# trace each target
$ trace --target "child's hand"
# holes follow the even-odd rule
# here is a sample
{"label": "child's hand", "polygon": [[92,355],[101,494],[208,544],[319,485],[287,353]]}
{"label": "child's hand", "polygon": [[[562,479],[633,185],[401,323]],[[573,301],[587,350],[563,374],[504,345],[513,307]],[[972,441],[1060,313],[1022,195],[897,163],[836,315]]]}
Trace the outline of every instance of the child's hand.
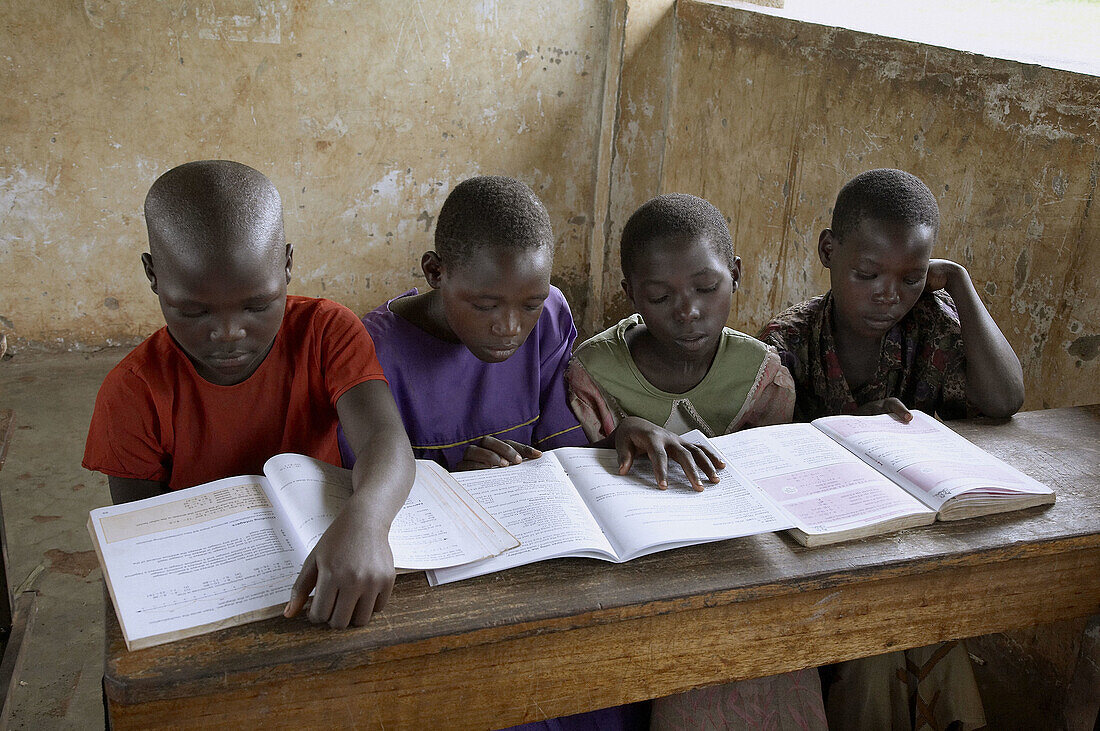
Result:
{"label": "child's hand", "polygon": [[455,469],[459,471],[491,468],[518,464],[527,459],[536,459],[542,456],[542,452],[531,446],[511,440],[503,440],[490,436],[485,436],[467,448],[461,461],[457,464]]}
{"label": "child's hand", "polygon": [[704,489],[696,471],[696,467],[703,472],[711,483],[719,483],[717,471],[726,465],[717,453],[705,446],[694,444],[667,430],[639,417],[629,416],[622,420],[612,435],[619,460],[619,474],[624,475],[630,471],[635,457],[648,456],[652,463],[658,488],[664,490],[668,485],[668,458],[680,464],[694,490],[700,492]]}
{"label": "child's hand", "polygon": [[927,271],[925,290],[929,292],[944,289],[951,293],[951,284],[961,274],[969,276],[963,266],[953,261],[942,259],[931,259]]}
{"label": "child's hand", "polygon": [[894,418],[903,423],[909,423],[913,419],[912,415],[900,400],[894,397],[884,399],[867,403],[860,407],[855,413],[857,415],[866,416],[884,414],[891,414]]}
{"label": "child's hand", "polygon": [[389,526],[377,525],[354,494],[333,523],[323,535],[307,558],[292,590],[292,596],[284,611],[284,617],[293,617],[303,608],[312,589],[317,588],[307,617],[314,623],[327,623],[334,628],[365,625],[374,612],[381,611],[387,602],[395,582],[394,561],[388,540]]}

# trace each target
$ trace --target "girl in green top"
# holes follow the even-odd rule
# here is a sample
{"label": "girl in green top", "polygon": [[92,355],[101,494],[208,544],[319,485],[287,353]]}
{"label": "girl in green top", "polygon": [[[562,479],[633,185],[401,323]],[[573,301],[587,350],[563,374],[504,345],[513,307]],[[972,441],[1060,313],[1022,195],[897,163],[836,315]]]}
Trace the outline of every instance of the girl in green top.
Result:
{"label": "girl in green top", "polygon": [[[652,199],[635,212],[624,229],[621,243],[622,285],[637,312],[579,346],[567,371],[571,405],[591,441],[603,438],[626,416],[639,416],[678,434],[697,429],[712,437],[744,428],[791,421],[795,400],[794,382],[774,348],[725,326],[741,275],[741,260],[734,255],[727,223],[715,206],[695,196],[672,194]],[[673,729],[708,725],[727,729],[792,728],[823,730],[827,728],[817,669],[810,669],[690,691],[654,700],[650,729]]]}
{"label": "girl in green top", "polygon": [[621,243],[622,285],[637,313],[584,342],[576,351],[568,372],[572,406],[591,441],[607,436],[623,416],[640,416],[679,435],[696,428],[711,437],[748,427],[790,422],[795,398],[793,380],[773,347],[725,326],[741,275],[741,260],[733,254],[732,242],[725,219],[713,205],[692,195],[668,194],[649,201],[635,212],[624,229]]}

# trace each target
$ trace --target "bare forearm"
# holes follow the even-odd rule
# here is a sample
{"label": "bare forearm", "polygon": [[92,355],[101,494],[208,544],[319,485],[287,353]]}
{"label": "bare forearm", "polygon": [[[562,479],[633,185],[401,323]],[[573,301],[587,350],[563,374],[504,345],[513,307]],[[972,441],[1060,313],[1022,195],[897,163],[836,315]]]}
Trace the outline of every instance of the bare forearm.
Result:
{"label": "bare forearm", "polygon": [[367,624],[373,612],[383,609],[394,584],[394,559],[388,543],[389,527],[410,491],[415,469],[410,446],[388,386],[382,381],[367,381],[350,389],[336,402],[337,412],[357,461],[352,474],[354,492],[306,559],[284,613],[289,618],[302,609],[312,588],[317,587],[309,615],[312,622],[326,622],[333,627]]}
{"label": "bare forearm", "polygon": [[354,491],[353,500],[365,510],[371,524],[387,530],[409,494],[415,473],[415,465],[407,439],[401,430],[397,433],[385,433],[377,434],[357,451],[357,460],[353,469],[352,479]]}
{"label": "bare forearm", "polygon": [[347,438],[356,459],[352,476],[354,494],[344,510],[356,510],[358,520],[366,521],[367,527],[388,527],[407,497],[412,485],[415,469],[411,448],[398,411],[386,383],[382,381],[368,381],[352,388],[337,401],[337,410]]}
{"label": "bare forearm", "polygon": [[967,398],[985,415],[998,417],[1009,416],[1019,410],[1024,398],[1024,385],[1021,365],[1012,348],[982,302],[965,268],[958,266],[949,275],[945,288],[958,308],[964,353],[966,358]]}

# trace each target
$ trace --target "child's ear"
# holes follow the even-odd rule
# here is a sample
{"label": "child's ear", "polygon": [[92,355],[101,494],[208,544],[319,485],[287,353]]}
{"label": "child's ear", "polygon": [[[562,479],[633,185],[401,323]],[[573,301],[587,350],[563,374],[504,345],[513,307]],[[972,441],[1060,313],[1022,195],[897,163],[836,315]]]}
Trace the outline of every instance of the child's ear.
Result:
{"label": "child's ear", "polygon": [[432,289],[437,289],[440,287],[443,274],[443,264],[439,255],[434,251],[427,251],[422,257],[421,262],[421,266],[427,282]]}
{"label": "child's ear", "polygon": [[826,228],[821,233],[819,239],[818,251],[820,260],[826,269],[831,268],[831,260],[838,242],[834,233],[831,229]]}
{"label": "child's ear", "polygon": [[285,266],[286,280],[287,284],[289,284],[291,280],[291,274],[293,262],[293,255],[294,251],[292,243],[287,243],[285,252],[286,258]]}
{"label": "child's ear", "polygon": [[628,279],[624,277],[621,281],[621,287],[628,298],[632,304],[634,300],[631,283]]}
{"label": "child's ear", "polygon": [[742,261],[740,257],[734,256],[730,270],[732,279],[732,292],[734,292],[738,289],[742,274]]}
{"label": "child's ear", "polygon": [[157,281],[152,258],[150,253],[142,253],[141,259],[145,274],[150,284],[151,290],[157,295]]}

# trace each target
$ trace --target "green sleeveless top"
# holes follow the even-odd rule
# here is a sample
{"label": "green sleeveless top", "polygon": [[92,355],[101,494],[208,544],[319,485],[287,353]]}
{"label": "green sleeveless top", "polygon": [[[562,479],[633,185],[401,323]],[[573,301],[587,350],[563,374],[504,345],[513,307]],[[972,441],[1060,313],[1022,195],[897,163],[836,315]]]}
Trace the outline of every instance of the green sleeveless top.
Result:
{"label": "green sleeveless top", "polygon": [[713,363],[701,382],[687,392],[676,394],[660,390],[646,380],[631,357],[626,340],[627,330],[642,324],[641,315],[635,314],[584,342],[574,354],[601,390],[610,408],[626,415],[638,416],[680,434],[695,428],[710,436],[723,435],[739,416],[759,377],[767,354],[767,346],[758,340],[728,327],[724,329]]}

